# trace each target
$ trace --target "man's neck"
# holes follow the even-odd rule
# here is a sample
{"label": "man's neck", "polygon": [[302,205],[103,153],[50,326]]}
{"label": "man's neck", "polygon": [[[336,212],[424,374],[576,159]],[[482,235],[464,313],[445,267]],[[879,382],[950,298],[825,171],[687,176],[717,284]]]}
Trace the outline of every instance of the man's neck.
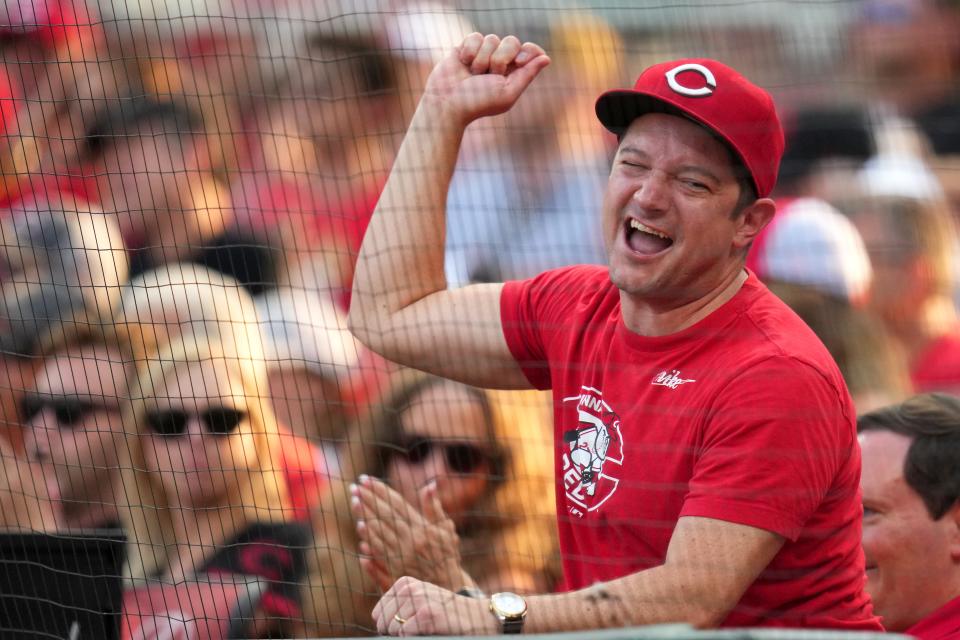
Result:
{"label": "man's neck", "polygon": [[[925,599],[924,605],[916,613],[916,620],[906,628],[897,630],[903,633],[907,633],[916,626],[928,621],[929,618],[945,607],[951,605],[948,612],[942,612],[937,619],[943,620],[945,615],[952,614],[956,611],[955,600],[960,600],[960,575],[955,575],[952,580],[948,579],[940,581],[931,578],[936,587]],[[924,637],[922,634],[917,637]]]}
{"label": "man's neck", "polygon": [[749,276],[742,265],[704,294],[692,300],[676,303],[639,299],[621,290],[621,307],[625,325],[629,330],[642,336],[653,337],[664,336],[679,332],[699,322],[718,309],[735,296]]}

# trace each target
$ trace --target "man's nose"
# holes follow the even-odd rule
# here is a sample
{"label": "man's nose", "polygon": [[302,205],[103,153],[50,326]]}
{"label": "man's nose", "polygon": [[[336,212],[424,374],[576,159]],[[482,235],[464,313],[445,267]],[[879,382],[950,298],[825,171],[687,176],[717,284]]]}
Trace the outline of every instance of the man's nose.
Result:
{"label": "man's nose", "polygon": [[659,172],[649,171],[642,179],[633,194],[632,199],[645,213],[665,211],[669,206],[669,189],[668,178]]}

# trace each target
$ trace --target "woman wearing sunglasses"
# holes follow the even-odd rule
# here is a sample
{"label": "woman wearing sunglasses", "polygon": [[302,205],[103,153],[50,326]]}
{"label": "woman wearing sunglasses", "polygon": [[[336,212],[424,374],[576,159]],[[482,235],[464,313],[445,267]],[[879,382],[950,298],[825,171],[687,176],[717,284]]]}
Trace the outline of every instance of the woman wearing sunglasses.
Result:
{"label": "woman wearing sunglasses", "polygon": [[423,374],[403,372],[392,392],[370,418],[357,427],[350,444],[351,460],[359,480],[352,490],[352,506],[365,570],[385,589],[398,578],[407,574],[455,590],[533,592],[553,587],[557,564],[553,496],[549,406],[539,393],[486,391]]}
{"label": "woman wearing sunglasses", "polygon": [[[285,637],[299,629],[302,613],[299,583],[306,571],[305,551],[312,539],[308,524],[296,522],[276,455],[278,434],[276,419],[260,397],[267,376],[262,362],[237,351],[228,342],[188,333],[179,337],[142,363],[130,387],[131,403],[124,417],[129,457],[121,466],[125,504],[119,510],[130,539],[127,574],[131,587],[125,603],[125,631],[135,637],[168,624],[181,625],[187,637]],[[203,624],[206,630],[186,628]]]}
{"label": "woman wearing sunglasses", "polygon": [[[113,327],[117,340],[125,345],[130,358],[138,362],[149,357],[182,334],[193,332],[213,338],[230,345],[246,358],[263,363],[265,359],[263,329],[254,300],[237,280],[202,266],[189,263],[171,263],[143,273],[133,278],[123,291]],[[293,508],[298,519],[305,522],[309,520],[311,509],[317,508],[327,487],[326,474],[327,465],[322,450],[303,437],[293,434],[288,425],[280,424],[278,429],[280,433],[278,454]],[[287,390],[286,396],[295,399],[304,390],[298,388]]]}

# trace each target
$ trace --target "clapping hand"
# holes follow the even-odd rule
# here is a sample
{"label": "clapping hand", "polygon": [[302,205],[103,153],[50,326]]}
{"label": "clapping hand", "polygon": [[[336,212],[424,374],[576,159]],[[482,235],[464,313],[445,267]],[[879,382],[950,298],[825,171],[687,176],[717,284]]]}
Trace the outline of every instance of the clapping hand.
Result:
{"label": "clapping hand", "polygon": [[381,481],[367,476],[361,476],[357,484],[352,487],[352,508],[360,541],[361,565],[382,589],[386,590],[401,576],[412,576],[454,590],[473,584],[460,567],[459,541],[453,522],[444,512],[437,493],[436,483],[432,482],[421,489],[419,509],[407,502],[401,495]]}

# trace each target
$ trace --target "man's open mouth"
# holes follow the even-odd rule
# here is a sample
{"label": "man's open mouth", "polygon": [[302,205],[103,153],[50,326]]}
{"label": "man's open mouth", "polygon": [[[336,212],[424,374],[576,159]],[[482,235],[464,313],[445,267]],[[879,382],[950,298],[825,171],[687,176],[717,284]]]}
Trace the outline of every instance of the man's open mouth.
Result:
{"label": "man's open mouth", "polygon": [[627,244],[634,253],[645,255],[654,255],[666,250],[673,244],[673,240],[668,234],[644,224],[633,218],[627,218],[625,222],[625,234]]}

